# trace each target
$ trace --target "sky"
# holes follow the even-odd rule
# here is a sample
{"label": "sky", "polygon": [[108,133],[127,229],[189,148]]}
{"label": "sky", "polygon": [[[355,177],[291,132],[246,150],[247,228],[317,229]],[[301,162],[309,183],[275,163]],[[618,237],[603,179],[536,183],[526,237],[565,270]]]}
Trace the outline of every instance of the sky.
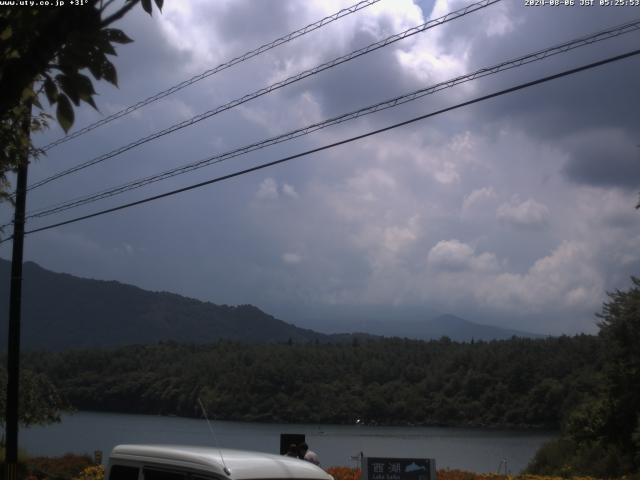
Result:
{"label": "sky", "polygon": [[[115,280],[155,291],[167,291],[220,304],[252,304],[285,321],[322,330],[322,321],[363,322],[370,318],[391,322],[449,313],[476,322],[550,335],[597,332],[596,317],[609,292],[630,287],[630,276],[640,274],[640,212],[635,209],[640,191],[640,58],[635,57],[460,109],[243,176],[136,207],[26,236],[24,257],[49,269],[95,279]],[[220,153],[640,17],[640,7],[568,6],[526,6],[522,0],[503,0],[477,12],[433,28],[303,80],[29,192],[28,212]],[[84,107],[76,112],[75,130],[355,2],[350,0],[191,0],[166,2],[163,11],[150,17],[138,8],[118,24],[136,42],[119,47],[115,61],[120,88],[96,81],[98,112]],[[31,183],[307,69],[470,4],[471,0],[383,0],[282,46],[212,76],[132,114],[57,147],[30,166]],[[638,31],[423,97],[419,100],[64,213],[28,222],[28,230],[202,181],[374,130],[528,81],[638,48]],[[64,135],[56,124],[33,140],[40,146]],[[10,244],[0,246],[0,256],[10,258]],[[0,211],[3,220],[10,220],[11,212],[6,204]]]}

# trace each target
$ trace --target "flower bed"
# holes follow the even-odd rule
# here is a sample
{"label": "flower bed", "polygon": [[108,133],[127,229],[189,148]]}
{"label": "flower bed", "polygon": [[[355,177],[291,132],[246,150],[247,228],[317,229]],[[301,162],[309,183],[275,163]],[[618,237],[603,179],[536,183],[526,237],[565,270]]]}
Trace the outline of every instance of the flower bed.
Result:
{"label": "flower bed", "polygon": [[[445,469],[437,471],[437,480],[567,480],[567,478],[556,476],[519,475],[513,476],[502,475],[491,473],[476,473],[460,470],[454,470]],[[326,470],[330,474],[337,480],[360,480],[361,469],[345,467],[331,467]],[[590,477],[573,477],[569,480],[597,480]]]}

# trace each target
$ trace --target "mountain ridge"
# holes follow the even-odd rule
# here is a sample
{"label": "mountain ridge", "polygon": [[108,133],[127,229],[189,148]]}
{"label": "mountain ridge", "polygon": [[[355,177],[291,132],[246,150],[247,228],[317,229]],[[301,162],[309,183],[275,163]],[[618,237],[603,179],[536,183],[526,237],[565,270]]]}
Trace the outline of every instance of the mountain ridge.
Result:
{"label": "mountain ridge", "polygon": [[[66,273],[52,272],[31,261],[23,263],[22,344],[25,349],[63,350],[70,348],[96,348],[170,341],[189,343],[208,343],[220,340],[228,340],[248,343],[315,342],[344,342],[381,336],[402,337],[426,340],[445,336],[458,341],[507,339],[514,335],[535,338],[536,335],[474,323],[449,314],[420,322],[372,321],[367,323],[367,331],[348,331],[324,333],[283,321],[250,304],[234,306],[215,304],[164,291],[155,292],[117,281],[82,278]],[[0,259],[0,309],[5,312],[3,325],[0,329],[0,345],[6,345],[10,262]]]}
{"label": "mountain ridge", "polygon": [[[132,344],[147,344],[167,340],[190,343],[206,343],[223,339],[248,342],[284,342],[290,339],[296,342],[327,341],[326,335],[283,322],[251,305],[228,306],[205,302],[168,292],[153,292],[121,282],[80,278],[69,274],[51,272],[32,262],[25,262],[23,270],[23,299],[22,344],[29,349],[51,349],[111,347]],[[0,259],[0,308],[8,314],[9,262]],[[0,330],[0,341],[6,343],[6,327]]]}

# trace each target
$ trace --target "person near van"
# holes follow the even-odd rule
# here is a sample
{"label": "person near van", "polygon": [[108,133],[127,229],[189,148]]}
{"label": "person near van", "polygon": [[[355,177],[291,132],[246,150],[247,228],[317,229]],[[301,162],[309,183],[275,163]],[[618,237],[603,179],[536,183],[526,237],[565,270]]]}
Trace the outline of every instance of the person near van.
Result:
{"label": "person near van", "polygon": [[300,457],[301,458],[314,464],[318,466],[320,465],[319,458],[317,454],[311,450],[309,448],[305,441],[299,445],[299,449]]}
{"label": "person near van", "polygon": [[296,444],[292,443],[293,444],[290,444],[287,451],[284,455],[289,457],[293,457],[298,458],[299,454],[298,453],[298,448]]}

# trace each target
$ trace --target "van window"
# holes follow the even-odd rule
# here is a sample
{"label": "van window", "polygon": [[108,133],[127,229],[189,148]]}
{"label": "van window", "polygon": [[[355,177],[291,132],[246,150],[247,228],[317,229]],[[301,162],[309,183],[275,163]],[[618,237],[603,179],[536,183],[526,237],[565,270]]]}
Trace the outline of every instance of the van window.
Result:
{"label": "van window", "polygon": [[219,478],[217,477],[211,476],[207,476],[195,474],[191,474],[189,480],[216,480]]}
{"label": "van window", "polygon": [[144,480],[187,480],[187,473],[183,472],[164,470],[155,469],[149,468],[144,468]]}
{"label": "van window", "polygon": [[121,465],[112,465],[110,471],[109,480],[138,480],[139,469],[136,467]]}

